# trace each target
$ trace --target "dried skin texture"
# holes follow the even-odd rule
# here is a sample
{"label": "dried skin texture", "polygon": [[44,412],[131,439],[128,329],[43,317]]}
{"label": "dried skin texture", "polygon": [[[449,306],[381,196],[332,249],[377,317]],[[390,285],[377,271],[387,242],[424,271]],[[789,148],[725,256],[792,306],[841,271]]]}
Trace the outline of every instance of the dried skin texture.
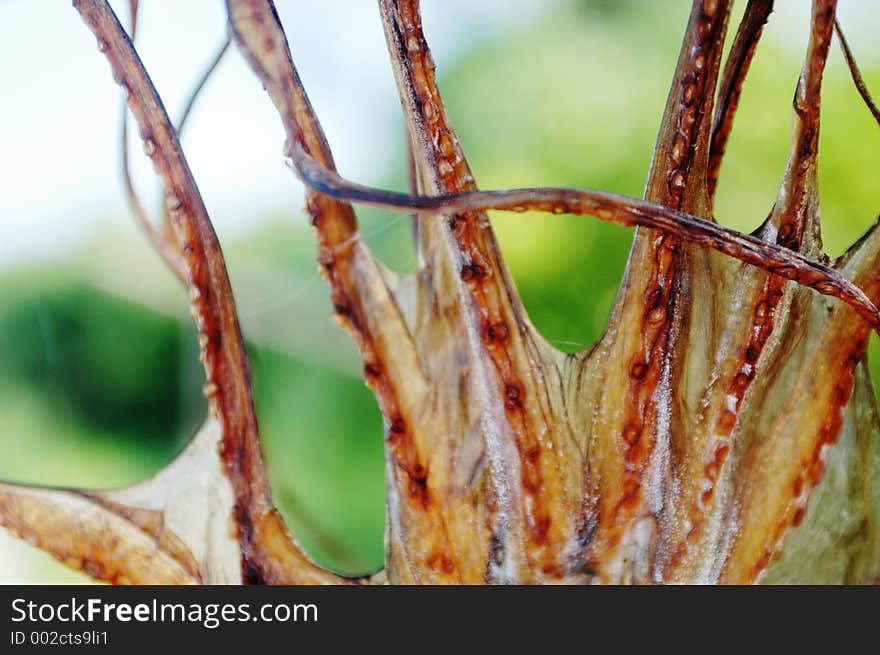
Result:
{"label": "dried skin texture", "polygon": [[[419,274],[416,311],[416,341],[433,381],[431,411],[418,418],[420,431],[445,435],[432,457],[438,488],[448,488],[453,498],[463,498],[462,509],[450,506],[447,521],[453,526],[454,559],[461,560],[466,582],[537,582],[578,575],[582,565],[576,549],[581,483],[576,464],[581,456],[559,400],[560,374],[554,365],[558,354],[546,345],[528,321],[483,210],[423,216],[418,223]],[[476,189],[463,152],[443,106],[435,78],[433,61],[422,32],[417,2],[382,2],[379,7],[421,186],[426,195],[457,193]],[[458,389],[458,402],[445,399],[451,389]],[[410,536],[405,534],[400,547],[410,549]]]}
{"label": "dried skin texture", "polygon": [[140,530],[128,521],[74,494],[56,491],[13,488],[3,484],[0,488],[0,511],[3,526],[19,537],[48,552],[65,564],[99,579],[115,584],[195,584],[199,582],[186,568],[164,551],[150,534]]}
{"label": "dried skin texture", "polygon": [[[605,391],[592,428],[593,438],[604,462],[598,507],[600,529],[593,549],[595,559],[609,561],[601,577],[606,582],[647,582],[658,579],[664,553],[665,531],[677,482],[676,455],[690,446],[685,436],[687,419],[676,392],[694,377],[688,356],[706,345],[705,315],[691,306],[706,294],[714,294],[716,279],[704,274],[709,256],[668,234],[638,229],[622,287],[608,328],[599,346]],[[661,126],[644,198],[708,219],[706,181],[707,140],[711,127],[712,103],[730,2],[694,2]],[[606,485],[614,489],[607,500]]]}
{"label": "dried skin texture", "polygon": [[[375,392],[385,418],[385,433],[390,474],[394,482],[389,489],[390,501],[396,508],[393,516],[405,516],[414,522],[414,532],[420,535],[419,566],[460,582],[460,577],[443,555],[449,550],[443,518],[426,482],[429,474],[426,458],[425,434],[415,431],[411,418],[425,400],[426,379],[403,315],[390,291],[388,282],[396,286],[391,273],[380,268],[361,241],[352,206],[309,191],[307,205],[317,232],[321,270],[330,283],[332,300],[339,320],[351,333],[357,342],[363,358],[365,379]],[[333,161],[326,140],[291,61],[285,37],[274,8],[266,2],[228,0],[228,7],[235,40],[269,93],[281,116],[289,144],[303,148],[332,171]]]}
{"label": "dried skin texture", "polygon": [[[388,515],[385,569],[363,583],[637,583],[868,582],[880,575],[880,421],[864,357],[869,330],[880,325],[880,230],[876,227],[831,266],[821,248],[817,180],[821,84],[834,24],[835,0],[813,0],[810,41],[793,105],[794,125],[788,163],[773,210],[756,235],[742,235],[713,223],[712,200],[738,100],[772,1],[750,0],[723,72],[721,60],[731,1],[694,0],[655,149],[644,200],[593,190],[548,188],[479,191],[442,103],[416,0],[378,0],[406,126],[412,175],[409,195],[367,188],[341,178],[297,73],[275,8],[269,0],[226,0],[234,40],[277,107],[294,169],[307,185],[307,206],[316,229],[320,268],[328,281],[338,321],[351,332],[363,356],[363,373],[385,417]],[[126,490],[87,492],[0,486],[0,521],[69,563],[111,581],[340,583],[349,581],[314,566],[296,546],[273,507],[262,463],[244,352],[220,249],[170,123],[136,55],[104,2],[75,2],[114,67],[168,195],[169,214],[191,291],[213,417],[184,453],[154,479]],[[549,347],[529,322],[486,216],[489,209],[582,214],[637,227],[625,277],[605,333],[594,347],[573,356]],[[415,276],[396,276],[376,261],[360,238],[351,201],[412,212],[420,263]]]}
{"label": "dried skin texture", "polygon": [[[849,399],[851,377],[863,343],[845,338],[842,327],[822,327],[823,312],[845,317],[851,311],[784,284],[784,278],[793,279],[824,294],[841,297],[867,320],[851,324],[863,336],[877,321],[876,309],[865,293],[841,274],[797,252],[820,256],[815,190],[819,90],[833,3],[817,3],[810,46],[796,114],[791,160],[772,219],[760,237],[739,236],[674,207],[708,213],[710,172],[718,164],[736,107],[735,92],[741,85],[769,4],[754,2],[740,30],[738,53],[726,76],[727,96],[714,132],[718,157],[708,162],[712,83],[700,87],[698,71],[706,77],[717,65],[717,54],[698,45],[723,17],[706,15],[705,7],[697,3],[660,137],[649,196],[673,205],[673,209],[583,190],[533,189],[504,192],[467,192],[433,198],[408,196],[364,188],[345,181],[293,148],[290,153],[299,174],[311,186],[342,199],[388,207],[449,215],[491,208],[586,213],[610,220],[661,228],[686,242],[709,247],[773,273],[768,275],[724,257],[705,257],[688,245],[687,253],[664,237],[643,241],[646,251],[637,270],[631,261],[625,287],[632,298],[648,298],[640,319],[613,317],[605,338],[581,360],[575,388],[566,388],[571,408],[585,405],[594,414],[582,420],[597,446],[588,453],[588,471],[603,467],[609,487],[594,494],[609,518],[604,526],[590,515],[588,495],[582,533],[594,540],[584,559],[603,581],[716,581],[729,566],[728,580],[754,581],[778,553],[782,534],[801,521],[810,491],[823,478],[814,458],[847,427],[837,418]],[[749,477],[751,469],[738,458],[736,471],[727,460],[735,441],[754,447],[752,435],[739,435],[740,423],[760,425],[780,407],[807,450],[801,460],[777,465],[771,486],[782,503],[768,518],[754,510],[755,525],[740,531],[744,517],[733,513],[733,481]],[[813,380],[808,368],[828,360],[829,402],[809,406],[804,396],[784,399],[796,379]],[[739,562],[727,559],[740,532],[768,545],[752,555],[752,568],[740,579],[733,574]],[[801,353],[816,352],[793,377],[780,372],[782,358],[795,358],[791,345],[810,329],[825,341],[801,345]],[[607,389],[632,402],[630,380],[650,383],[641,405],[608,409],[599,390]],[[628,358],[606,348],[634,325],[642,326],[636,340],[627,342]],[[786,429],[778,419],[772,452],[784,456]],[[650,352],[666,358],[666,381],[661,366],[649,377]],[[811,320],[791,313],[794,301],[816,310]],[[648,416],[647,447],[641,444],[645,431],[626,417]],[[681,305],[696,297],[702,312],[696,316]],[[665,399],[659,384],[673,401],[664,414],[656,408]],[[869,544],[877,538],[870,526],[858,536]],[[615,452],[611,436],[620,433],[626,445]],[[605,413],[621,430],[595,421]],[[762,391],[746,396],[755,377]],[[853,501],[865,507],[876,499],[872,496]],[[758,492],[764,483],[749,484],[747,494]],[[653,469],[645,468],[655,447]],[[680,280],[667,282],[664,270]],[[843,352],[842,365],[830,365]],[[667,325],[671,313],[678,326]],[[660,282],[671,284],[667,294]]]}
{"label": "dried skin texture", "polygon": [[762,579],[770,583],[796,583],[804,579],[803,562],[820,561],[823,567],[815,569],[810,581],[815,584],[876,582],[876,559],[878,555],[878,513],[880,509],[880,437],[874,392],[865,363],[857,365],[852,400],[845,406],[840,434],[837,444],[829,451],[823,482],[813,493],[802,526],[786,535],[782,556]]}
{"label": "dried skin texture", "polygon": [[52,490],[6,484],[0,485],[0,520],[4,526],[68,564],[106,581],[114,583],[191,584],[233,584],[241,581],[239,544],[230,521],[234,495],[216,451],[221,436],[219,423],[210,418],[187,447],[168,467],[151,479],[135,486],[110,491]]}
{"label": "dried skin texture", "polygon": [[[787,311],[791,296],[784,293],[785,286],[780,279],[759,275],[747,279],[740,292],[746,301],[737,306],[737,318],[727,326],[724,342],[715,346],[707,356],[714,356],[718,366],[702,399],[695,432],[682,459],[685,470],[674,525],[668,570],[688,571],[689,575],[698,568],[705,577],[717,575],[718,564],[705,561],[710,545],[726,538],[724,517],[730,498],[727,482],[727,461],[733,445],[731,436],[738,423],[750,409],[742,403],[755,377],[762,378],[760,369],[765,366],[776,350],[772,339],[774,322]],[[815,180],[807,170],[815,162],[814,149],[802,143],[818,135],[818,88],[827,49],[813,39],[809,50],[807,79],[816,91],[807,121],[796,122],[788,170],[776,205],[761,237],[797,252],[803,243],[812,208],[807,206],[814,185],[807,189],[807,183]],[[788,326],[790,335],[798,334],[797,322]],[[724,275],[724,269],[716,266],[710,275]],[[819,251],[813,247],[806,252],[815,256]],[[774,230],[782,223],[788,227]],[[816,231],[815,242],[820,243]]]}

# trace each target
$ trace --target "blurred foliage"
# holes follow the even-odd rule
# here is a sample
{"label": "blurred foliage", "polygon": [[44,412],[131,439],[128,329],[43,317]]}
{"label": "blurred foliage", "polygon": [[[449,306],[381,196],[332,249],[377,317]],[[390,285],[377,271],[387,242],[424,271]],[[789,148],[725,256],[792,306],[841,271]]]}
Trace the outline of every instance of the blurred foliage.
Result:
{"label": "blurred foliage", "polygon": [[178,427],[184,425],[187,432],[194,430],[203,418],[203,412],[185,403],[178,368],[183,364],[198,372],[191,331],[185,334],[176,321],[129,302],[80,285],[72,284],[11,304],[0,320],[0,343],[10,346],[0,351],[0,365],[6,375],[42,392],[57,414],[72,418],[87,417],[91,424],[124,439],[148,439],[150,451],[166,450]]}
{"label": "blurred foliage", "polygon": [[[190,323],[160,314],[75,281],[49,288],[4,284],[0,302],[0,409],[4,416],[4,456],[0,461],[0,478],[43,484],[106,487],[132,483],[153,473],[173,457],[205,417],[206,403],[200,393],[201,375]],[[249,344],[256,400],[276,501],[292,522],[299,536],[325,563],[360,572],[379,566],[383,512],[381,425],[377,408],[357,378],[288,357],[269,348]]]}
{"label": "blurred foliage", "polygon": [[[108,241],[70,267],[9,273],[0,282],[0,411],[4,417],[0,478],[76,486],[128,484],[149,475],[170,459],[192,433],[205,411],[193,332],[181,291],[131,262],[133,254]],[[477,46],[451,68],[440,63],[441,85],[452,118],[482,188],[534,185],[584,186],[640,196],[689,4],[595,1],[566,4],[520,32]],[[330,324],[326,285],[315,273],[314,237],[299,214],[236,242],[224,244],[251,357],[259,419],[276,501],[305,546],[322,562],[348,571],[368,572],[381,565],[384,509],[381,419],[374,401],[360,379],[356,354],[346,335]],[[530,316],[547,339],[565,351],[577,351],[591,344],[602,332],[622,274],[633,232],[586,217],[498,214],[492,219]],[[801,63],[797,52],[780,44],[772,18],[746,85],[720,183],[716,214],[721,223],[751,232],[772,207],[787,155],[791,98]],[[832,52],[823,101],[820,183],[825,240],[830,253],[838,254],[867,228],[876,213],[880,135],[854,89],[839,52]],[[376,253],[394,270],[411,270],[415,263],[408,217],[361,209],[363,232]],[[398,142],[386,154],[398,160],[397,186],[403,186],[405,165]],[[880,79],[876,64],[863,71],[868,82]],[[84,271],[103,270],[99,285]],[[146,253],[145,242],[131,246]]]}

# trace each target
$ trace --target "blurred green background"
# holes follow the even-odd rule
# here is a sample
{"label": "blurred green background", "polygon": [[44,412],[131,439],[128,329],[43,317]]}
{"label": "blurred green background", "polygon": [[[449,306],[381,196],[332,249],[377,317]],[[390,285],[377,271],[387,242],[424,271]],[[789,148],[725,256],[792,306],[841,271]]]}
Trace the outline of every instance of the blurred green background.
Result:
{"label": "blurred green background", "polygon": [[[122,231],[104,234],[67,261],[5,271],[0,278],[0,438],[0,478],[33,483],[104,487],[131,483],[154,473],[181,448],[205,415],[201,372],[185,295],[145,244]],[[587,186],[640,196],[688,9],[689,2],[607,1],[559,3],[525,27],[478,44],[453,62],[438,61],[443,97],[482,188],[534,185]],[[273,220],[247,236],[223,240],[252,364],[258,415],[276,502],[299,538],[318,561],[349,572],[369,572],[381,566],[384,511],[381,420],[373,398],[360,379],[357,353],[346,335],[331,323],[327,285],[316,273],[314,235],[300,209],[281,206]],[[587,218],[501,214],[492,217],[504,252],[534,323],[551,342],[567,352],[586,348],[602,332],[624,265],[633,231]],[[788,34],[804,32],[805,25],[778,24],[773,16],[753,65],[722,171],[717,203],[718,221],[751,232],[770,211],[785,164],[791,120],[789,107],[803,56]],[[830,57],[823,98],[820,181],[824,237],[828,253],[837,255],[872,223],[878,211],[877,169],[880,162],[880,131],[862,104],[836,45]],[[395,270],[411,270],[414,260],[407,218],[365,209],[359,212],[367,242]],[[18,583],[84,580],[23,545],[8,550],[28,564]],[[401,138],[379,156],[396,159],[398,173],[387,186],[404,186]],[[862,61],[867,82],[880,89],[880,67],[875,53]]]}

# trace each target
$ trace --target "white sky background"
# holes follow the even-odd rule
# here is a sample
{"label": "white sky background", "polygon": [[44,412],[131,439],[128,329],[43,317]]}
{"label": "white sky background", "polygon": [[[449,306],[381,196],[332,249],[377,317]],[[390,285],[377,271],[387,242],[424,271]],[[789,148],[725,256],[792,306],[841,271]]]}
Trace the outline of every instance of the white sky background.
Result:
{"label": "white sky background", "polygon": [[[35,260],[63,257],[106,227],[130,217],[119,180],[118,139],[120,93],[93,38],[67,0],[0,0],[0,270]],[[362,182],[380,184],[389,176],[395,158],[388,156],[388,144],[399,145],[400,115],[376,4],[373,0],[279,0],[277,4],[290,39],[293,55],[343,174]],[[302,206],[302,187],[282,162],[283,131],[266,95],[237,52],[230,52],[199,100],[183,139],[184,149],[222,240],[254,227],[254,221],[282,216]],[[176,115],[196,77],[225,33],[222,0],[142,0],[137,47],[172,117]],[[478,40],[513,31],[561,0],[423,0],[424,25],[441,73]],[[870,31],[880,16],[880,3],[872,0],[840,0],[840,16],[864,66],[879,52]],[[781,36],[802,53],[808,0],[779,0],[772,21],[790,26]],[[158,186],[150,166],[134,143],[135,177],[147,203],[155,203]],[[116,0],[113,4],[126,24],[128,2]]]}

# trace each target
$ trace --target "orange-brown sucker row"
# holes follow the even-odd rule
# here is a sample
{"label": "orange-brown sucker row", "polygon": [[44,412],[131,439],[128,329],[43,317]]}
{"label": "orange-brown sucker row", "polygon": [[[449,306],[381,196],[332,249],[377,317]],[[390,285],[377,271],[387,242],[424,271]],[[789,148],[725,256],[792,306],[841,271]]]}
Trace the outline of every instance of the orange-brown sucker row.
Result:
{"label": "orange-brown sucker row", "polygon": [[788,202],[792,215],[786,216],[777,236],[777,243],[796,251],[803,239],[803,232],[806,226],[805,206],[808,190],[806,176],[815,163],[818,147],[821,91],[821,85],[831,40],[836,0],[825,0],[825,3],[814,3],[810,49],[802,79],[795,94],[793,104],[799,131],[796,144],[795,161],[792,167],[793,179],[789,186],[792,197]]}
{"label": "orange-brown sucker row", "polygon": [[[811,100],[810,106],[801,106],[800,90],[796,95],[794,106],[800,125],[794,154],[795,160],[792,170],[795,182],[789,185],[789,194],[786,200],[787,206],[776,234],[776,243],[793,251],[800,251],[809,219],[807,174],[814,164],[818,137],[819,103],[821,79],[827,57],[833,23],[834,0],[818,9],[812,24],[814,30],[804,83],[809,89],[805,97]],[[731,386],[730,393],[735,397],[737,409],[754,372],[754,367],[773,327],[773,316],[786,284],[776,277],[766,279],[762,296],[755,308],[751,339],[745,351],[745,360]],[[788,527],[781,527],[755,569],[758,573],[768,566],[777,542]],[[832,280],[823,279],[814,282],[812,286],[823,293],[837,288]],[[806,499],[803,499],[803,506],[796,510],[791,524],[798,525],[803,517]],[[714,478],[706,491],[714,491]],[[802,488],[803,480],[794,482],[796,487]],[[725,446],[730,437],[728,432],[724,437]],[[822,478],[821,473],[813,486]],[[828,442],[824,436],[819,441]]]}
{"label": "orange-brown sucker row", "polygon": [[[730,449],[730,439],[744,395],[754,378],[758,361],[773,329],[776,309],[783,294],[782,289],[785,283],[778,278],[768,278],[761,296],[754,307],[749,341],[741,352],[736,373],[730,381],[727,391],[727,397],[735,399],[732,404],[728,403],[717,419],[714,433],[717,440],[704,468],[705,484],[700,500],[704,506],[712,499],[720,470]],[[699,522],[692,521],[695,528]]]}
{"label": "orange-brown sucker row", "polygon": [[199,360],[204,366],[206,382],[202,390],[208,401],[210,413],[224,423],[223,439],[218,446],[225,460],[227,455],[226,451],[231,444],[226,440],[232,436],[226,412],[222,410],[223,398],[219,385],[222,378],[218,370],[220,363],[220,347],[222,339],[217,309],[213,305],[210,281],[203,265],[206,258],[203,248],[189,222],[185,217],[190,211],[176,195],[169,194],[166,199],[170,223],[181,246],[181,251],[188,277],[190,300],[190,310],[198,331]]}
{"label": "orange-brown sucker row", "polygon": [[[375,393],[383,414],[389,422],[386,439],[398,465],[407,475],[411,481],[417,479],[424,481],[428,475],[426,469],[419,461],[419,455],[397,402],[397,396],[386,374],[382,357],[377,351],[370,334],[365,328],[366,320],[360,305],[356,300],[356,291],[348,289],[351,276],[349,272],[350,262],[347,257],[336,257],[336,249],[322,248],[321,265],[331,287],[331,297],[337,322],[350,333],[357,343],[364,365],[364,376],[366,384]],[[415,493],[411,491],[403,497],[418,499],[418,505],[426,506],[426,490]]]}
{"label": "orange-brown sucker row", "polygon": [[[697,537],[704,521],[704,510],[715,494],[718,476],[731,449],[730,439],[744,395],[755,375],[757,363],[773,329],[775,312],[782,297],[786,281],[778,277],[772,276],[766,278],[761,294],[754,306],[750,337],[741,354],[737,372],[731,380],[727,392],[727,397],[733,399],[733,403],[727,403],[716,421],[712,451],[706,454],[700,494],[686,512],[690,526],[684,541],[674,548],[671,560],[672,565],[678,564]],[[793,195],[788,199],[793,210],[791,214],[779,228],[776,235],[777,244],[794,251],[799,251],[808,220],[803,212],[805,193],[803,185],[797,185]],[[828,285],[830,280],[817,281],[813,286]]]}
{"label": "orange-brown sucker row", "polygon": [[[634,349],[634,360],[629,363],[629,378],[625,392],[624,419],[620,437],[624,457],[622,493],[608,513],[597,513],[597,530],[608,533],[603,540],[612,551],[620,544],[624,531],[634,518],[638,517],[645,505],[645,491],[642,478],[655,446],[657,416],[651,400],[663,370],[663,356],[667,344],[674,272],[673,268],[676,261],[677,238],[662,233],[653,233],[653,266],[644,297],[638,348]],[[595,553],[591,558],[597,562],[602,558]]]}
{"label": "orange-brown sucker row", "polygon": [[627,401],[624,412],[628,418],[623,425],[621,436],[625,463],[624,469],[623,494],[609,518],[616,524],[630,516],[642,503],[644,493],[641,479],[654,447],[656,417],[651,400],[661,375],[670,313],[670,303],[676,257],[677,241],[672,237],[660,233],[654,243],[654,266],[650,276],[653,286],[649,285],[645,299],[640,332],[640,346],[636,350],[635,359],[629,363],[629,386],[625,397]]}
{"label": "orange-brown sucker row", "polygon": [[761,295],[754,306],[749,340],[740,354],[737,368],[727,387],[726,397],[734,399],[732,403],[727,402],[715,422],[711,450],[704,455],[703,476],[698,487],[699,495],[686,511],[689,527],[684,540],[671,549],[670,566],[677,566],[695,542],[705,519],[704,512],[714,496],[717,486],[717,481],[731,448],[731,435],[736,423],[743,398],[756,374],[757,363],[773,329],[776,309],[783,294],[784,281],[775,277],[767,277]]}
{"label": "orange-brown sucker row", "polygon": [[751,580],[756,580],[780,554],[784,537],[788,530],[801,524],[805,516],[811,491],[817,487],[824,477],[827,456],[830,449],[840,438],[843,420],[843,412],[853,390],[856,368],[864,355],[867,342],[868,329],[862,329],[851,339],[850,344],[844,351],[850,354],[841,362],[831,394],[828,410],[812,451],[796,470],[795,477],[791,485],[791,502],[771,535],[765,543],[764,550],[751,572]]}
{"label": "orange-brown sucker row", "polygon": [[[435,73],[435,64],[425,41],[416,15],[409,20],[402,30],[402,36],[407,53],[407,58],[414,88],[417,94],[421,113],[432,150],[435,171],[439,178],[442,187],[446,193],[456,193],[475,189],[474,180],[453,132],[449,127],[449,121],[436,84]],[[407,18],[406,11],[401,9],[402,17]]]}
{"label": "orange-brown sucker row", "polygon": [[811,36],[814,54],[808,61],[806,98],[815,99],[815,110],[818,110],[822,78],[833,32],[835,11],[837,0],[825,0],[821,3],[814,3],[813,19],[811,23]]}
{"label": "orange-brown sucker row", "polygon": [[255,551],[253,524],[267,499],[261,496],[262,479],[255,489],[251,483],[256,468],[260,467],[260,463],[252,460],[254,456],[248,443],[249,438],[256,440],[255,425],[243,414],[253,408],[239,407],[241,399],[237,403],[235,390],[224,384],[224,380],[235,379],[234,374],[226,371],[228,364],[224,359],[222,351],[223,336],[220,300],[212,290],[212,284],[207,264],[208,257],[196,232],[184,217],[188,210],[176,196],[169,195],[167,203],[171,225],[177,235],[190,283],[191,312],[198,330],[199,358],[205,367],[206,382],[202,391],[208,400],[210,413],[222,423],[222,438],[218,445],[218,451],[235,491],[234,520],[241,549],[242,579],[247,582],[265,582],[263,559]]}
{"label": "orange-brown sucker row", "polygon": [[451,553],[447,531],[440,517],[437,503],[433,502],[428,483],[428,469],[422,460],[409,425],[399,405],[397,394],[387,374],[382,355],[377,349],[367,326],[367,318],[358,299],[358,292],[351,269],[355,240],[350,240],[345,244],[333,243],[323,229],[328,218],[317,195],[309,193],[307,197],[307,209],[317,230],[321,272],[329,282],[336,320],[352,335],[361,353],[365,383],[374,393],[387,422],[386,442],[397,469],[403,474],[395,479],[401,501],[407,504],[409,509],[424,517],[432,529],[422,531],[420,538],[430,538],[430,543],[415,556],[424,555],[424,563],[429,570],[451,576],[457,572]]}
{"label": "orange-brown sucker row", "polygon": [[[499,394],[520,455],[521,471],[521,488],[525,495],[524,504],[527,538],[533,545],[527,549],[531,562],[543,571],[558,569],[555,550],[565,539],[562,526],[555,526],[545,496],[542,449],[529,420],[526,403],[530,403],[511,350],[511,337],[516,317],[506,315],[511,310],[500,271],[502,267],[486,216],[482,214],[461,214],[449,218],[448,227],[460,251],[463,263],[460,273],[478,309],[483,341],[496,372]],[[436,84],[434,62],[423,36],[416,2],[400,1],[400,22],[398,26],[406,51],[408,63],[440,188],[447,194],[476,189],[472,175],[451,128]]]}
{"label": "orange-brown sucker row", "polygon": [[[700,495],[687,511],[690,527],[684,541],[674,548],[671,560],[673,565],[679,562],[698,535],[704,518],[703,511],[714,495],[718,476],[730,450],[730,438],[743,397],[755,374],[755,367],[774,325],[774,315],[786,283],[777,277],[770,277],[765,280],[764,287],[753,312],[750,338],[742,353],[739,369],[730,382],[727,396],[733,399],[732,408],[728,402],[717,419],[711,452],[706,454]],[[809,59],[811,70],[807,77],[808,83],[815,87],[816,94],[806,96],[815,99],[814,107],[799,107],[796,96],[795,107],[802,122],[795,153],[796,159],[793,170],[797,183],[793,185],[787,198],[787,208],[776,236],[777,244],[794,251],[800,250],[808,220],[806,212],[807,187],[805,177],[814,159],[818,134],[818,86],[827,53],[827,44],[820,38]],[[823,278],[813,281],[812,286],[823,293],[837,288],[832,281]],[[768,550],[756,570],[763,570],[771,561],[772,547],[768,546]],[[789,266],[775,271],[790,278]],[[755,40],[745,60],[745,68],[752,55]],[[799,523],[803,516],[801,511],[793,518]],[[770,543],[775,544],[785,528]],[[712,170],[710,161],[710,185],[712,182]],[[729,129],[729,125],[720,129]]]}
{"label": "orange-brown sucker row", "polygon": [[665,205],[678,209],[681,205],[682,194],[688,177],[693,155],[690,150],[695,141],[694,129],[700,104],[706,92],[707,74],[706,67],[708,54],[711,50],[716,31],[723,28],[727,16],[717,16],[718,0],[707,0],[702,7],[702,11],[695,24],[695,43],[689,54],[687,70],[682,78],[675,132],[672,140],[666,174],[667,187],[665,197],[661,200]]}
{"label": "orange-brown sucker row", "polygon": [[[659,232],[652,242],[654,256],[653,267],[645,283],[644,308],[635,359],[629,362],[629,380],[624,395],[627,400],[624,412],[625,417],[620,437],[624,454],[623,493],[604,523],[623,528],[644,509],[645,491],[642,478],[655,447],[657,424],[657,409],[652,400],[662,372],[670,332],[675,279],[679,258],[679,238]],[[718,12],[719,4],[716,0],[707,0],[702,6],[694,24],[694,38],[685,39],[695,44],[687,55],[687,65],[681,79],[678,104],[668,158],[662,164],[665,168],[665,185],[658,197],[647,197],[674,209],[681,209],[684,189],[689,180],[694,151],[692,147],[697,138],[697,115],[706,92],[707,60],[715,32],[725,26],[727,12]],[[614,528],[608,542],[612,548],[620,541],[620,530]]]}
{"label": "orange-brown sucker row", "polygon": [[[561,573],[558,561],[559,550],[565,539],[561,533],[562,527],[554,525],[547,499],[544,493],[544,478],[542,470],[542,448],[531,427],[527,409],[528,399],[508,347],[510,329],[503,318],[486,316],[484,320],[483,341],[499,377],[506,416],[514,431],[517,449],[521,456],[521,486],[526,495],[526,505],[527,535],[534,548],[529,549],[530,557],[544,573]],[[537,398],[530,401],[537,403]]]}
{"label": "orange-brown sucker row", "polygon": [[[318,235],[319,260],[322,272],[329,282],[336,318],[352,335],[360,351],[364,366],[363,371],[366,384],[374,393],[387,423],[386,442],[390,456],[401,476],[395,476],[394,482],[402,502],[427,524],[415,530],[430,543],[421,546],[415,556],[426,558],[416,566],[424,565],[430,570],[438,570],[436,563],[440,562],[439,570],[448,575],[455,573],[455,565],[451,555],[447,531],[440,515],[440,508],[432,496],[428,482],[429,471],[416,444],[413,429],[399,404],[397,392],[390,381],[382,353],[377,349],[369,329],[364,307],[359,300],[357,279],[351,270],[352,258],[357,241],[356,224],[350,207],[309,191],[307,195],[307,207]],[[313,136],[311,141],[318,143],[323,140]],[[325,212],[324,203],[329,205]],[[312,131],[319,128],[311,126]]]}
{"label": "orange-brown sucker row", "polygon": [[[498,300],[504,296],[494,267],[473,263],[462,268],[461,275],[481,312],[481,333],[483,342],[497,375],[499,395],[503,403],[506,417],[513,432],[520,458],[521,473],[520,478],[521,488],[525,495],[524,503],[527,536],[532,545],[528,553],[531,561],[544,571],[555,570],[558,566],[554,549],[565,540],[564,535],[555,533],[561,531],[563,526],[554,526],[545,492],[542,456],[542,448],[529,421],[527,403],[539,401],[526,397],[526,390],[511,352],[511,332],[504,314],[504,305]],[[481,252],[471,244],[476,236],[469,221],[459,220],[459,243],[470,252]],[[555,534],[550,535],[552,526]]]}

